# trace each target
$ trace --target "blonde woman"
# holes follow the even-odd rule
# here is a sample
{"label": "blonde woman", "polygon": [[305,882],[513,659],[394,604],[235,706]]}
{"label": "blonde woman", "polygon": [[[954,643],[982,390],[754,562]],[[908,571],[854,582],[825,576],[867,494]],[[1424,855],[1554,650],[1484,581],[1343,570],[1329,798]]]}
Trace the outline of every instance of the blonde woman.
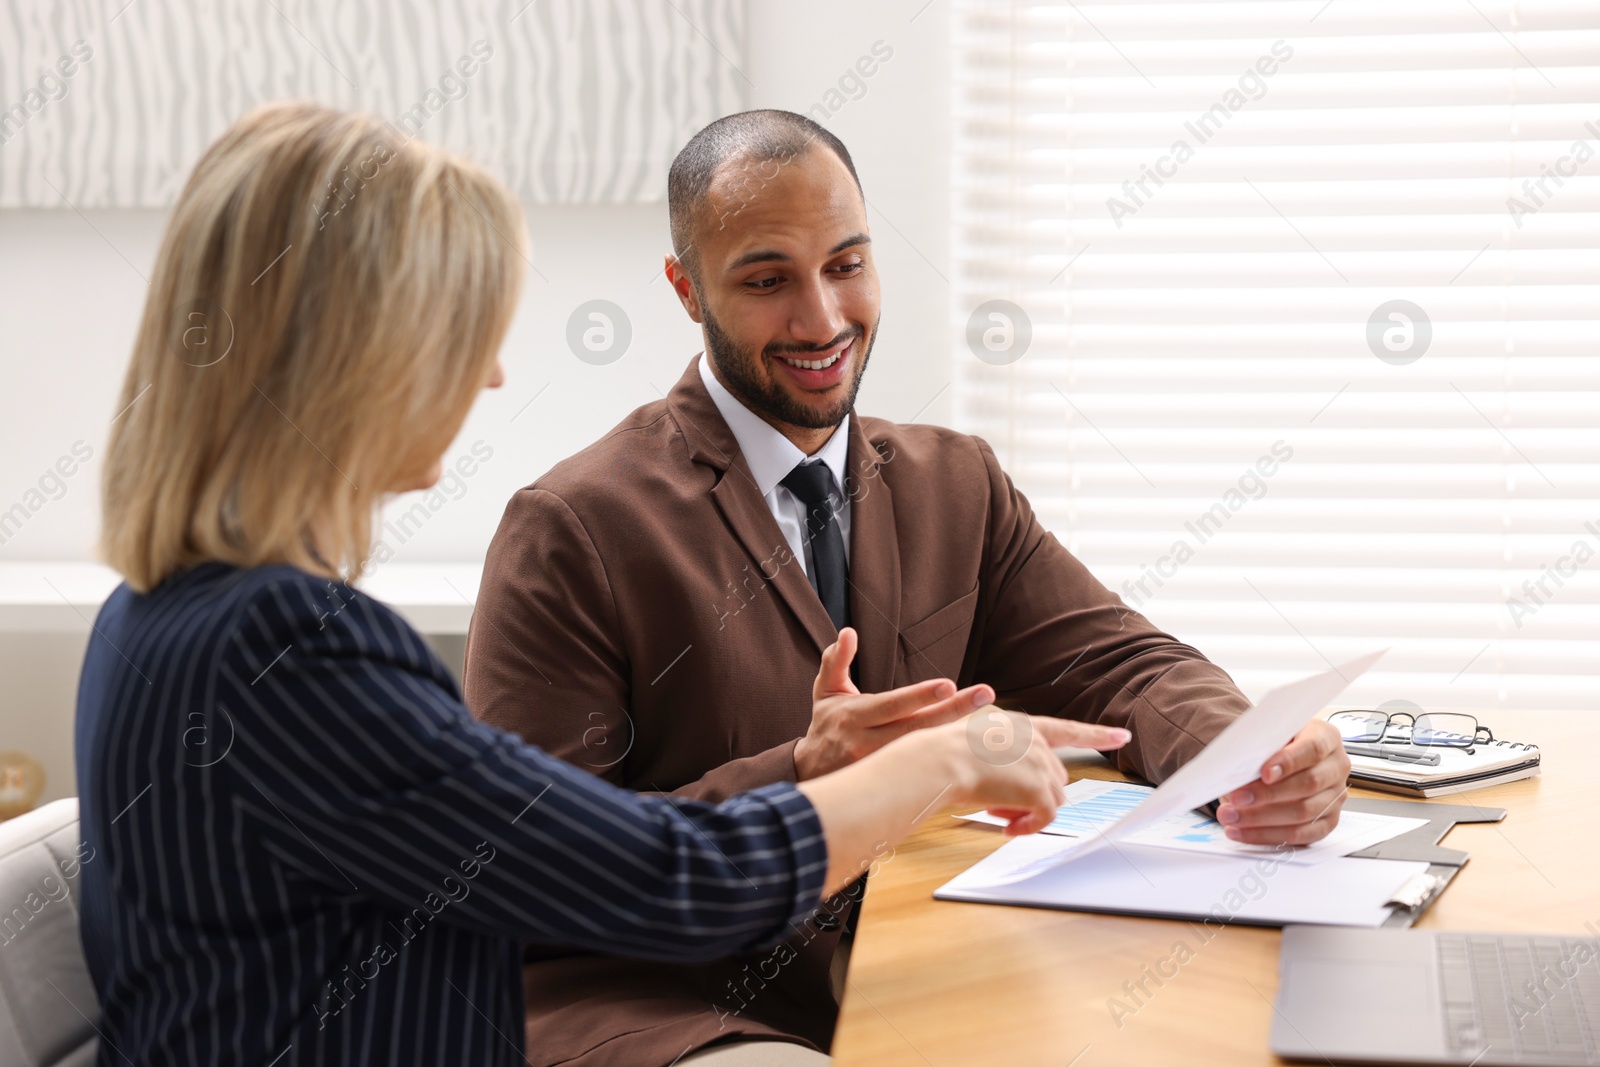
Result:
{"label": "blonde woman", "polygon": [[[379,120],[298,104],[252,111],[204,154],[177,202],[156,266],[109,445],[103,490],[104,554],[125,579],[94,626],[79,693],[77,748],[83,835],[95,852],[81,879],[83,940],[103,1011],[101,1064],[522,1063],[521,941],[530,939],[661,960],[710,959],[771,944],[912,828],[935,800],[1013,809],[1015,832],[1038,828],[1058,804],[1065,775],[1049,744],[1119,745],[1115,731],[1063,721],[1032,721],[1036,744],[1008,767],[975,759],[960,721],[910,734],[834,776],[742,794],[720,805],[632,795],[471,719],[447,670],[398,614],[350,587],[371,547],[374,509],[389,493],[431,485],[479,389],[501,384],[497,353],[521,289],[525,239],[518,205],[501,185],[465,162],[416,142],[400,143]],[[823,675],[841,677],[854,639],[849,635],[825,655]],[[899,695],[938,708],[947,682]],[[818,702],[872,699],[818,687]]]}

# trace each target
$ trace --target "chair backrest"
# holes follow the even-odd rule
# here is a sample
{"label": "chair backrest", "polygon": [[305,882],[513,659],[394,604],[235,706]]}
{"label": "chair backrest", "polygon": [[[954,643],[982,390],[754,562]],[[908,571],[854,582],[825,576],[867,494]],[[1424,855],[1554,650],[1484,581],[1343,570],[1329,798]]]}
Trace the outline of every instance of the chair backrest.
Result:
{"label": "chair backrest", "polygon": [[86,1067],[96,1060],[99,1007],[81,948],[77,902],[74,893],[82,865],[95,859],[80,849],[77,799],[66,799],[0,824],[0,1067]]}

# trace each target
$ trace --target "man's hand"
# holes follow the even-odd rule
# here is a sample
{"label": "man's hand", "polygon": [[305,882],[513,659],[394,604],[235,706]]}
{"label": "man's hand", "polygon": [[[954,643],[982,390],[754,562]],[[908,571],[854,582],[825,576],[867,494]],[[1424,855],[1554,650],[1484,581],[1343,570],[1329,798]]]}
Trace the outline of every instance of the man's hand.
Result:
{"label": "man's hand", "polygon": [[842,768],[912,731],[953,722],[994,701],[993,689],[982,684],[957,692],[955,684],[947,679],[933,679],[880,694],[861,694],[848,675],[857,647],[857,632],[847,627],[840,631],[837,641],[825,650],[813,689],[813,717],[806,735],[796,744],[794,755],[798,781],[809,780]]}
{"label": "man's hand", "polygon": [[1347,792],[1346,783],[1351,765],[1337,728],[1320,718],[1309,723],[1289,743],[1263,763],[1259,779],[1223,797],[1216,816],[1230,839],[1253,844],[1310,844],[1326,836],[1336,826]]}

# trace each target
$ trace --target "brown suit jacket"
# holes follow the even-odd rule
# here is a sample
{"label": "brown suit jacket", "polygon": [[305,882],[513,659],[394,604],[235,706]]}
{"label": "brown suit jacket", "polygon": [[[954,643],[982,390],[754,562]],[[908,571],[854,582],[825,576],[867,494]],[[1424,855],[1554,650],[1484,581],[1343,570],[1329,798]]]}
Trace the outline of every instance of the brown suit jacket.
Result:
{"label": "brown suit jacket", "polygon": [[[481,718],[624,787],[716,801],[748,788],[795,777],[793,747],[810,722],[812,682],[835,629],[756,488],[736,442],[691,365],[666,399],[641,407],[601,440],[560,464],[511,499],[490,549],[468,643],[465,689],[468,703]],[[1009,708],[1129,727],[1134,741],[1115,757],[1119,769],[1159,783],[1249,704],[1223,671],[1128,608],[1042,528],[983,440],[937,427],[852,417],[849,445],[851,619],[859,634],[859,687],[869,693],[943,675],[963,686],[986,681]],[[708,966],[683,966],[530,948],[526,979],[528,1057],[533,1064],[667,1065],[691,1048],[736,1035],[794,1040],[828,1050],[837,1011],[827,975],[846,901],[833,900],[779,949]]]}

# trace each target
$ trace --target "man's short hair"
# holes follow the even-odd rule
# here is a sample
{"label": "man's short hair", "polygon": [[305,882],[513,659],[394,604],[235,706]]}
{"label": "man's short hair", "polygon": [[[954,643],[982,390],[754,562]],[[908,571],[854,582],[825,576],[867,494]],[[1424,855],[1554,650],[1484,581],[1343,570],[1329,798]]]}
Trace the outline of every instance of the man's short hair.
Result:
{"label": "man's short hair", "polygon": [[750,172],[747,187],[751,197],[776,174],[772,165],[785,165],[818,143],[830,149],[846,167],[860,192],[861,184],[848,149],[835,135],[808,117],[785,110],[765,109],[736,113],[716,120],[695,134],[673,160],[668,177],[668,201],[673,251],[695,279],[698,265],[694,250],[696,234],[711,186],[723,167],[740,163]]}

